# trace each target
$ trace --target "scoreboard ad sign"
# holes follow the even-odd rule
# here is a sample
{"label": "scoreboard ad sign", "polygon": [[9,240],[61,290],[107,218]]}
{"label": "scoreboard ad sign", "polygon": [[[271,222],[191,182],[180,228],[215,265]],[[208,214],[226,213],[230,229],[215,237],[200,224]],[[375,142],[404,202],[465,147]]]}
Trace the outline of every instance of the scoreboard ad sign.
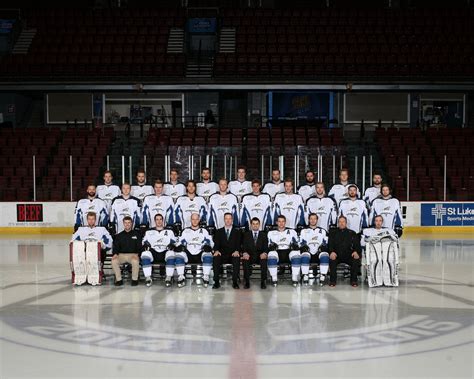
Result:
{"label": "scoreboard ad sign", "polygon": [[43,204],[17,204],[17,222],[43,222]]}
{"label": "scoreboard ad sign", "polygon": [[474,203],[421,203],[421,226],[474,226]]}

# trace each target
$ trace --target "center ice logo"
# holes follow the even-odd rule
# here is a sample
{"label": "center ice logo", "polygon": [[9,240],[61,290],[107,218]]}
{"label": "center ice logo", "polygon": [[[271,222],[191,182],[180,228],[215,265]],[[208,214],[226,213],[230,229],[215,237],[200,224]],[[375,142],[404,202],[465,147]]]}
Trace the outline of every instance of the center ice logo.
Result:
{"label": "center ice logo", "polygon": [[[229,336],[218,333],[214,336],[205,327],[210,320],[203,321],[204,328],[202,332],[186,333],[178,326],[164,329],[160,328],[143,331],[124,327],[106,325],[84,318],[87,314],[70,314],[44,307],[34,305],[35,312],[25,314],[20,323],[16,314],[4,314],[0,319],[2,338],[10,342],[52,351],[105,358],[124,359],[146,362],[189,363],[202,363],[202,355],[195,352],[208,351],[210,365],[228,364],[228,353],[234,342]],[[275,361],[281,363],[302,364],[322,362],[336,362],[407,355],[448,348],[472,343],[472,327],[470,318],[452,316],[450,312],[439,312],[434,315],[416,314],[403,317],[391,317],[371,325],[332,331],[309,331],[300,334],[297,328],[288,328],[288,324],[294,322],[297,326],[302,317],[308,325],[318,325],[321,321],[317,312],[311,310],[297,317],[283,318],[271,317],[262,333],[268,333],[268,343],[271,348],[257,349],[259,365],[274,365]],[[195,320],[204,319],[203,305],[198,303],[189,303],[185,310]],[[212,304],[232,313],[233,304]],[[305,352],[296,352],[294,348],[295,344],[309,346]],[[123,310],[130,309],[128,298],[124,303]],[[77,291],[76,296],[88,296],[88,292],[84,293]],[[279,306],[285,308],[284,304]]]}

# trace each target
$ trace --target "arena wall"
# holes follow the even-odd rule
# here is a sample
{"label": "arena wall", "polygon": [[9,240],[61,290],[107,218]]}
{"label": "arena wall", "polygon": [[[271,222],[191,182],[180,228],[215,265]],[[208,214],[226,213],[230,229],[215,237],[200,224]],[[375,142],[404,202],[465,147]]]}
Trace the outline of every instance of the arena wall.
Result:
{"label": "arena wall", "polygon": [[[2,202],[0,206],[0,233],[72,233],[73,227],[75,202]],[[429,232],[433,233],[444,232],[462,233],[474,231],[474,202],[461,203],[457,202],[402,202],[402,211],[404,218],[405,232]]]}

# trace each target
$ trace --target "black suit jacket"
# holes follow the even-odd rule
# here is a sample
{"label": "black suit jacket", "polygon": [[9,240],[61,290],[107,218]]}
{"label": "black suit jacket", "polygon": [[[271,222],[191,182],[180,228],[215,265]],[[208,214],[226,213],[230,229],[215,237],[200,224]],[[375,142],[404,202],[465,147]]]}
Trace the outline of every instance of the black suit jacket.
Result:
{"label": "black suit jacket", "polygon": [[330,231],[328,241],[328,249],[329,253],[334,252],[339,256],[347,258],[351,256],[352,252],[355,251],[361,256],[360,236],[353,231],[347,228],[343,229],[336,228],[331,230]]}
{"label": "black suit jacket", "polygon": [[253,232],[252,230],[246,230],[243,237],[243,244],[242,251],[247,253],[253,257],[256,257],[263,253],[268,251],[268,242],[267,233],[264,231],[259,231],[258,238],[255,244]]}
{"label": "black suit jacket", "polygon": [[214,236],[214,250],[220,252],[224,256],[230,255],[235,251],[240,252],[241,248],[241,231],[233,227],[230,234],[229,239],[227,239],[225,228],[221,228],[217,230]]}

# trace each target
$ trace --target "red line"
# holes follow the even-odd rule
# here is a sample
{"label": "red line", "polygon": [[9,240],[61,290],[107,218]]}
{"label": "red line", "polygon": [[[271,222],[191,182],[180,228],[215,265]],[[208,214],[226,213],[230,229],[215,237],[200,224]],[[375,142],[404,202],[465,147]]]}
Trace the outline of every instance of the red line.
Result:
{"label": "red line", "polygon": [[257,378],[256,345],[253,312],[253,307],[252,290],[235,290],[234,310],[233,315],[231,349],[229,371],[229,378],[234,379],[252,379]]}

